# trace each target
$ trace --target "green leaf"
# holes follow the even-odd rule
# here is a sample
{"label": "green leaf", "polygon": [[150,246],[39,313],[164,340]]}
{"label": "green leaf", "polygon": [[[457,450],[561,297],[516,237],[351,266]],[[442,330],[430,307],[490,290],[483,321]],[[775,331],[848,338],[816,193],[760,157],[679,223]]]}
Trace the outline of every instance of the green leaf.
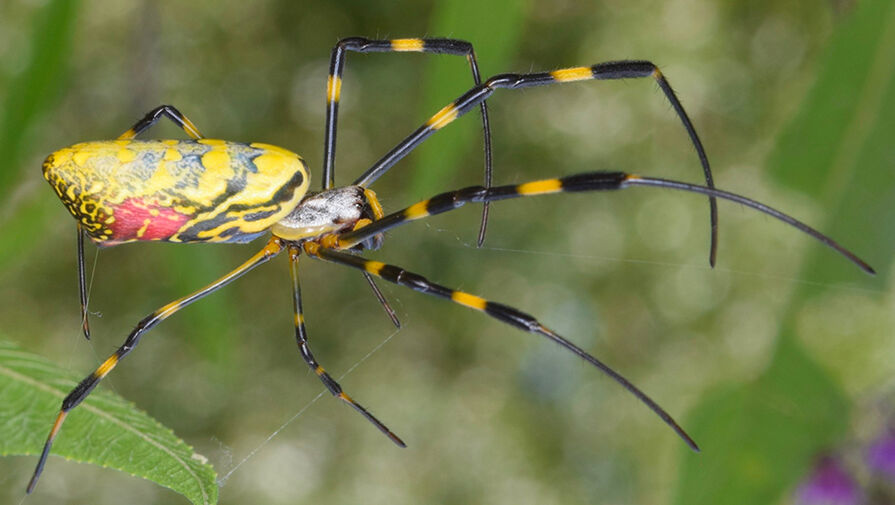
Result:
{"label": "green leaf", "polygon": [[[178,492],[197,505],[217,503],[218,491],[213,468],[172,432],[128,402],[111,393],[100,390],[94,392],[79,406],[71,411],[54,444],[51,454],[72,460],[117,469],[149,480]],[[50,362],[24,351],[11,343],[0,340],[0,455],[39,455],[62,400],[77,383],[76,379]],[[59,469],[51,458],[44,473]],[[23,491],[27,483],[21,482]]]}
{"label": "green leaf", "polygon": [[[795,119],[781,136],[769,163],[769,173],[779,182],[815,198],[825,211],[827,223],[816,223],[820,229],[853,250],[879,270],[875,286],[881,289],[887,280],[895,243],[895,204],[895,99],[895,4],[889,0],[871,0],[858,3],[856,10],[834,35],[815,84]],[[856,281],[855,270],[852,265],[824,249],[811,248],[802,276],[820,284]]]}
{"label": "green leaf", "polygon": [[[30,255],[30,250],[44,244],[43,239],[47,232],[47,223],[56,218],[70,219],[67,213],[63,212],[63,207],[48,188],[41,187],[38,195],[23,202],[12,215],[5,215],[0,218],[0,226],[4,234],[15,239],[0,241],[0,271],[6,270],[12,266],[25,261]],[[76,226],[73,220],[70,224],[71,231],[70,237],[56,237],[61,241],[70,238],[69,243],[74,245],[76,234]],[[70,254],[74,255],[74,246],[72,245]]]}
{"label": "green leaf", "polygon": [[65,63],[71,51],[71,40],[79,2],[75,0],[53,0],[36,13],[30,44],[30,55],[25,68],[10,84],[0,117],[0,149],[3,153],[3,162],[0,166],[0,196],[9,191],[17,177],[26,134],[32,122],[54,102],[65,82]]}
{"label": "green leaf", "polygon": [[895,143],[890,139],[895,138],[895,4],[888,0],[863,1],[834,34],[814,86],[792,123],[781,135],[768,167],[775,180],[809,195],[825,210],[826,223],[811,222],[883,271],[876,280],[869,280],[853,265],[823,247],[809,247],[800,278],[812,281],[799,284],[790,301],[771,365],[756,382],[713,392],[695,408],[687,425],[706,451],[697,457],[688,456],[682,465],[677,500],[679,504],[774,503],[804,475],[818,453],[839,445],[848,425],[850,402],[830,375],[801,349],[795,318],[808,298],[839,283],[876,282],[879,288],[886,280],[895,242],[895,231],[889,224],[895,216],[895,207],[891,203],[895,194]]}
{"label": "green leaf", "polygon": [[685,424],[703,448],[703,453],[684,456],[676,503],[689,505],[710,504],[776,503],[780,494],[799,478],[818,451],[835,442],[846,431],[848,401],[838,386],[819,365],[810,359],[792,338],[781,338],[773,362],[760,378],[750,384],[718,390],[711,394],[692,412]]}
{"label": "green leaf", "polygon": [[[78,0],[52,0],[36,11],[28,47],[16,48],[29,54],[22,72],[16,75],[11,81],[0,111],[0,151],[3,155],[0,165],[0,196],[5,196],[14,188],[22,169],[22,153],[26,152],[29,138],[27,134],[39,117],[53,105],[66,83],[65,76],[79,4]],[[30,249],[35,247],[41,242],[37,238],[44,233],[51,217],[55,215],[43,201],[55,199],[42,192],[22,203],[11,212],[7,209],[0,223],[5,233],[17,238],[0,244],[0,270],[7,268],[12,261],[27,255]]]}

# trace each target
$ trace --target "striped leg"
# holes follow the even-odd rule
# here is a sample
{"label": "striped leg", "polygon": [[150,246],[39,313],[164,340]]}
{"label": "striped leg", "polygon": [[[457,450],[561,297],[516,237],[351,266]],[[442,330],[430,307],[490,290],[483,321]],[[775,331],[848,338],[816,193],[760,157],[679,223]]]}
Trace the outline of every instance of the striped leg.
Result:
{"label": "striped leg", "polygon": [[63,401],[61,409],[49,434],[34,472],[27,488],[29,494],[33,491],[41,474],[54,441],[69,411],[81,403],[107,374],[128,354],[137,346],[143,334],[178,311],[198,300],[214,292],[258,266],[268,261],[280,253],[283,247],[282,240],[273,237],[265,247],[237,268],[207,286],[184,297],[178,299],[158,309],[141,320],[127,337],[124,343],[93,372],[82,380]]}
{"label": "striped leg", "polygon": [[443,193],[386,216],[368,225],[339,235],[337,240],[332,240],[332,245],[339,249],[350,248],[372,236],[408,222],[456,209],[470,202],[482,202],[565,192],[603,191],[624,189],[635,186],[652,186],[695,193],[736,202],[764,213],[796,228],[838,252],[867,273],[874,274],[874,270],[864,261],[829,237],[800,221],[771,207],[743,196],[714,188],[658,178],[645,177],[619,172],[590,172],[560,178],[535,181],[516,185],[497,186],[489,188],[473,186],[450,192]]}
{"label": "striped leg", "polygon": [[86,281],[84,255],[84,239],[85,233],[80,223],[77,224],[77,254],[78,270],[79,290],[82,325],[82,330],[85,337],[88,341],[90,338],[90,333],[88,317],[88,305]]}
{"label": "striped leg", "polygon": [[170,105],[162,105],[150,111],[131,128],[118,137],[118,140],[126,140],[133,139],[137,136],[151,127],[160,119],[164,116],[168,118],[186,132],[191,138],[195,140],[204,138],[195,125],[185,116],[174,107]]}
{"label": "striped leg", "polygon": [[471,294],[451,289],[432,282],[421,276],[396,266],[368,260],[357,256],[322,247],[318,243],[309,242],[304,244],[305,250],[311,256],[364,271],[393,283],[427,294],[450,300],[456,303],[482,312],[498,320],[527,332],[539,334],[558,344],[591,364],[622,386],[646,405],[670,427],[695,451],[700,451],[697,445],[691,438],[663,408],[643,392],[614,370],[578,346],[543,325],[533,317],[512,307],[489,301]]}
{"label": "striped leg", "polygon": [[332,378],[316,360],[310,348],[303,316],[298,268],[299,264],[300,249],[296,246],[290,246],[289,250],[290,264],[290,271],[293,285],[294,321],[296,342],[299,348],[301,356],[310,368],[319,378],[332,395],[340,399],[352,407],[400,447],[406,447],[405,443],[374,416],[363,407],[346,394],[336,380]]}
{"label": "striped leg", "polygon": [[[332,52],[326,96],[327,106],[324,155],[323,182],[323,190],[333,188],[335,184],[334,162],[335,157],[337,120],[343,70],[347,52],[369,53],[374,52],[416,52],[465,56],[469,64],[475,85],[481,84],[481,77],[472,44],[466,41],[451,39],[424,39],[414,38],[383,40],[373,40],[357,37],[341,39],[334,48]],[[492,157],[491,138],[487,106],[483,100],[480,105],[483,130],[485,166],[484,187],[490,187],[492,176]],[[483,207],[482,219],[479,232],[478,245],[482,245],[486,230],[489,207],[487,203]]]}
{"label": "striped leg", "polygon": [[[682,122],[696,150],[705,174],[706,185],[710,188],[714,187],[710,166],[706,153],[692,123],[668,82],[656,66],[649,61],[617,61],[597,64],[589,67],[578,67],[562,69],[550,72],[523,74],[501,74],[490,78],[484,84],[476,86],[439,111],[422,126],[406,138],[371,167],[353,183],[357,185],[368,186],[435,132],[453,121],[490,97],[496,89],[513,89],[585,80],[606,80],[653,77],[656,81]],[[710,263],[714,267],[717,248],[717,207],[714,195],[710,195],[711,238]]]}

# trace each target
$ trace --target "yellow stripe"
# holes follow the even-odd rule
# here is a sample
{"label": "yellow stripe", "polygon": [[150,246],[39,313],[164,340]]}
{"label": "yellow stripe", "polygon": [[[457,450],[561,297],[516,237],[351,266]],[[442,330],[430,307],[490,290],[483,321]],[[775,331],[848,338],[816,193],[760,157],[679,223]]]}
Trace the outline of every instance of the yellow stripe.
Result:
{"label": "yellow stripe", "polygon": [[480,297],[459,291],[453,291],[451,298],[452,300],[460,304],[477,310],[484,311],[488,302]]}
{"label": "yellow stripe", "polygon": [[73,160],[76,166],[84,166],[93,156],[93,154],[87,151],[81,150],[76,150],[72,156],[72,160]]}
{"label": "yellow stripe", "polygon": [[381,272],[386,266],[384,263],[376,261],[367,261],[364,265],[365,271],[373,275],[379,276]]}
{"label": "yellow stripe", "polygon": [[119,140],[133,139],[136,135],[136,132],[132,129],[128,130],[118,137],[118,141]]}
{"label": "yellow stripe", "polygon": [[407,220],[412,220],[419,219],[425,217],[429,215],[427,208],[429,200],[425,200],[417,203],[409,207],[404,211],[404,215]]}
{"label": "yellow stripe", "polygon": [[67,412],[64,411],[59,413],[51,431],[49,435],[49,440],[53,440],[56,436],[59,430],[67,415]]}
{"label": "yellow stripe", "polygon": [[422,52],[424,45],[424,40],[417,38],[406,38],[404,39],[395,39],[391,41],[392,49],[398,52]]}
{"label": "yellow stripe", "polygon": [[352,229],[353,230],[357,230],[366,226],[367,226],[372,223],[372,220],[371,220],[367,218],[362,218],[357,221]]}
{"label": "yellow stripe", "polygon": [[176,300],[162,307],[155,312],[154,315],[162,319],[165,319],[175,312],[180,309],[181,300]]}
{"label": "yellow stripe", "polygon": [[454,104],[450,104],[439,111],[427,121],[426,125],[436,130],[445,126],[457,118],[458,114],[458,111]]}
{"label": "yellow stripe", "polygon": [[185,116],[181,115],[181,118],[183,122],[183,128],[189,136],[195,139],[201,139],[202,136],[197,127]]}
{"label": "yellow stripe", "polygon": [[341,84],[342,86],[341,78],[337,76],[329,75],[327,83],[327,95],[326,93],[328,103],[337,102],[340,100]]}
{"label": "yellow stripe", "polygon": [[[231,159],[227,152],[220,150],[211,150],[201,156],[201,164],[206,170],[216,174],[221,174],[222,176],[232,170],[230,167],[231,165]],[[264,155],[257,157],[261,159]]]}
{"label": "yellow stripe", "polygon": [[102,364],[98,367],[95,373],[97,377],[101,378],[108,374],[115,366],[119,359],[117,355],[112,355]]}
{"label": "yellow stripe", "polygon": [[165,151],[164,158],[165,161],[179,161],[182,159],[182,155],[175,149],[171,148],[167,148]]}
{"label": "yellow stripe", "polygon": [[536,181],[519,185],[516,189],[517,193],[524,195],[532,195],[557,192],[561,190],[562,184],[560,180],[556,179],[550,179],[546,180]]}
{"label": "yellow stripe", "polygon": [[383,209],[374,191],[368,188],[364,188],[364,193],[373,213],[375,219],[381,219],[384,215]]}
{"label": "yellow stripe", "polygon": [[143,226],[139,229],[137,231],[137,238],[142,238],[147,230],[149,225],[152,221],[148,218],[146,218],[143,222]]}
{"label": "yellow stripe", "polygon": [[551,72],[550,74],[557,82],[565,82],[582,80],[593,79],[593,74],[590,67],[575,67],[573,68],[562,69]]}
{"label": "yellow stripe", "polygon": [[127,163],[132,161],[136,159],[136,153],[129,149],[125,148],[121,148],[116,152],[116,156],[117,160],[121,163]]}
{"label": "yellow stripe", "polygon": [[319,376],[324,374],[325,372],[325,371],[321,366],[317,366],[315,370],[315,374]]}

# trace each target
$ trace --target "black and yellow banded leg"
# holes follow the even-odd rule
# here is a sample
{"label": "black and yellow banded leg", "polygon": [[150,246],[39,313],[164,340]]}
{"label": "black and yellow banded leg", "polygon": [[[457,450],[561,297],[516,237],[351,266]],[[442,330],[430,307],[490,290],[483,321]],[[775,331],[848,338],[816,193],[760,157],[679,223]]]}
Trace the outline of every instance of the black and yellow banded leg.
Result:
{"label": "black and yellow banded leg", "polygon": [[88,304],[85,267],[84,252],[84,241],[85,233],[81,224],[77,223],[77,255],[78,271],[79,291],[82,327],[83,333],[86,339],[90,340],[90,333],[88,315]]}
{"label": "black and yellow banded leg", "polygon": [[[374,52],[414,52],[465,56],[470,66],[475,86],[481,84],[481,77],[473,46],[470,42],[456,39],[436,38],[423,39],[419,38],[411,38],[380,40],[373,40],[357,37],[342,39],[333,49],[327,86],[327,112],[325,130],[324,171],[323,190],[334,188],[334,168],[337,118],[343,70],[347,52],[369,53]],[[490,187],[492,179],[492,146],[487,103],[482,101],[480,107],[483,131],[484,151],[484,187]],[[482,246],[485,236],[490,205],[484,204],[482,211],[482,216],[478,238],[478,245]]]}
{"label": "black and yellow banded leg", "polygon": [[108,373],[128,354],[136,347],[144,333],[180,310],[214,292],[258,266],[278,255],[284,247],[282,240],[277,238],[271,238],[264,248],[238,267],[212,283],[188,295],[173,301],[158,309],[141,320],[130,333],[123,344],[92,373],[86,377],[64,398],[60,411],[48,436],[33,475],[27,488],[29,494],[33,491],[43,470],[54,440],[69,411],[79,405]]}
{"label": "black and yellow banded leg", "polygon": [[[591,66],[566,68],[550,72],[521,74],[502,74],[492,77],[480,85],[474,87],[435,114],[423,125],[407,137],[372,166],[352,184],[368,186],[431,135],[486,100],[498,89],[514,89],[586,80],[606,80],[653,77],[660,87],[684,126],[697,153],[704,171],[706,186],[714,187],[709,161],[701,141],[691,121],[667,80],[653,63],[646,61],[627,60],[601,63]],[[711,242],[710,253],[710,264],[714,266],[717,250],[717,206],[714,197],[710,197]]]}
{"label": "black and yellow banded leg", "polygon": [[521,184],[491,187],[473,186],[454,191],[443,193],[386,216],[361,228],[340,234],[333,244],[337,249],[348,249],[374,235],[382,233],[402,224],[456,209],[470,202],[485,202],[557,193],[619,190],[637,186],[651,186],[700,194],[741,204],[777,219],[814,238],[842,255],[868,273],[876,273],[867,263],[829,237],[793,217],[766,205],[743,196],[714,188],[659,178],[646,177],[619,172],[588,172],[560,178],[540,180]]}
{"label": "black and yellow banded leg", "polygon": [[329,375],[317,361],[310,348],[302,308],[299,274],[298,269],[299,265],[300,249],[296,246],[289,246],[290,270],[293,286],[294,318],[295,338],[302,357],[311,370],[317,375],[330,393],[352,407],[400,447],[407,447],[404,442],[366,409],[345,393],[339,383]]}
{"label": "black and yellow banded leg", "polygon": [[[341,91],[343,71],[348,52],[367,53],[400,53],[409,52],[443,54],[465,56],[470,66],[474,84],[481,84],[481,78],[476,57],[471,43],[463,40],[436,38],[427,39],[413,38],[374,40],[358,37],[340,39],[332,51],[326,94],[327,110],[326,116],[323,179],[323,190],[329,189],[335,186],[335,175],[334,171],[338,109]],[[485,152],[485,187],[490,186],[491,174],[491,141],[487,105],[483,101],[480,105],[483,129]]]}
{"label": "black and yellow banded leg", "polygon": [[161,117],[166,117],[176,124],[188,134],[192,139],[196,140],[204,138],[195,125],[185,116],[174,107],[170,105],[161,105],[150,111],[131,128],[118,137],[118,140],[128,140],[134,138],[154,125]]}
{"label": "black and yellow banded leg", "polygon": [[486,300],[478,296],[446,287],[430,281],[424,277],[396,266],[369,260],[353,255],[322,247],[318,243],[309,242],[304,244],[305,251],[311,256],[364,271],[393,283],[406,287],[419,292],[449,300],[460,305],[482,312],[500,321],[527,332],[539,334],[558,344],[592,365],[621,385],[648,407],[670,427],[695,451],[700,451],[697,445],[691,438],[667,412],[646,394],[621,375],[607,365],[576,345],[545,326],[532,316],[509,306]]}

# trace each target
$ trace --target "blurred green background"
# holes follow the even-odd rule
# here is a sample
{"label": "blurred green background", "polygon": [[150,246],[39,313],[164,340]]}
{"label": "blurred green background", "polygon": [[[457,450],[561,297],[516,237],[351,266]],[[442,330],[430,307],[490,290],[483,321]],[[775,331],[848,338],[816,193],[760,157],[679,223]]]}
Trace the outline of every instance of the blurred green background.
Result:
{"label": "blurred green background", "polygon": [[[0,3],[0,286],[0,336],[84,375],[120,344],[135,322],[157,307],[216,278],[252,254],[261,243],[244,246],[141,244],[88,252],[94,339],[87,343],[79,333],[74,222],[42,181],[39,163],[53,150],[79,141],[114,138],[159,103],[175,104],[209,137],[275,143],[303,154],[320,180],[325,85],[330,49],[340,37],[450,36],[474,42],[483,74],[536,71],[628,58],[655,61],[678,92],[706,146],[719,187],[759,199],[829,232],[876,267],[880,275],[872,279],[796,231],[742,207],[720,203],[721,239],[717,269],[708,269],[708,215],[704,198],[650,189],[529,199],[495,204],[485,248],[474,247],[480,209],[472,207],[394,231],[374,257],[532,313],[621,372],[676,416],[704,448],[694,455],[655,416],[615,384],[558,347],[468,310],[380,282],[405,326],[397,334],[357,272],[305,259],[302,274],[308,330],[318,358],[343,386],[409,443],[401,451],[345,406],[325,396],[276,432],[324,389],[300,359],[293,341],[287,263],[282,257],[157,327],[104,384],[166,424],[213,463],[224,480],[220,503],[598,503],[602,504],[785,503],[817,453],[832,449],[854,456],[890,419],[895,383],[892,198],[895,194],[895,56],[895,8],[887,1],[654,0],[446,2],[134,1],[129,2],[9,0]],[[495,149],[495,182],[506,184],[597,169],[613,169],[699,182],[702,172],[685,132],[657,86],[647,79],[498,92],[490,101]],[[344,80],[336,167],[339,184],[348,182],[472,82],[464,58],[427,55],[350,54]],[[374,185],[388,211],[441,191],[481,182],[481,128],[472,113],[434,137]],[[51,458],[39,489],[26,503],[186,503],[171,492],[125,474]],[[0,502],[18,502],[36,457],[0,459]],[[181,138],[182,132],[164,122],[149,135]]]}

